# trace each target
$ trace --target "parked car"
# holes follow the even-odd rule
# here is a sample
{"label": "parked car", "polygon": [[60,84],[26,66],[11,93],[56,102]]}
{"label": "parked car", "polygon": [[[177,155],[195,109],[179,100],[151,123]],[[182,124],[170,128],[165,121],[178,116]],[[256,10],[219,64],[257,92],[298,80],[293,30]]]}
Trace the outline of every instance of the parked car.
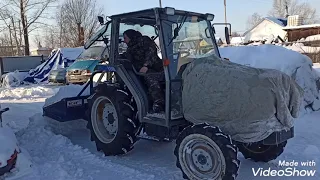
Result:
{"label": "parked car", "polygon": [[66,76],[67,72],[66,68],[60,68],[62,69],[52,70],[50,73],[48,79],[49,82],[56,83],[61,83],[65,84],[67,80],[66,81]]}
{"label": "parked car", "polygon": [[101,46],[93,46],[88,49],[85,50],[76,60],[71,66],[67,68],[67,69],[66,77],[67,83],[74,84],[82,84],[87,82],[91,75],[94,71],[96,67],[99,63],[106,62],[109,56],[109,54],[107,46],[103,46],[99,45]]}

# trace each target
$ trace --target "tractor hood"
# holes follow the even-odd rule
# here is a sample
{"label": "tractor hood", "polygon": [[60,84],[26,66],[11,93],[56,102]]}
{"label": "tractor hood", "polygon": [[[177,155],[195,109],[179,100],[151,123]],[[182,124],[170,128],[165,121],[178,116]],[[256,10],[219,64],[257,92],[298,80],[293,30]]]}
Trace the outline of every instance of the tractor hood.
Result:
{"label": "tractor hood", "polygon": [[68,68],[68,71],[73,70],[88,70],[93,71],[96,65],[99,64],[100,60],[79,60],[75,62]]}

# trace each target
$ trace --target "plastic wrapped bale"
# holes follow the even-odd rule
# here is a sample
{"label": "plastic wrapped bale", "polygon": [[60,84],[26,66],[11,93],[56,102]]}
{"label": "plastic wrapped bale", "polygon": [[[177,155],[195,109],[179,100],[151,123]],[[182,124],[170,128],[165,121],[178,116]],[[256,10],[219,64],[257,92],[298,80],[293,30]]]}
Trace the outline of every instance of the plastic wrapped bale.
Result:
{"label": "plastic wrapped bale", "polygon": [[192,59],[190,64],[188,64],[182,75],[183,81],[182,103],[184,115],[187,120],[193,123],[201,123],[206,122],[212,125],[219,126],[222,130],[230,135],[234,140],[246,143],[257,142],[266,138],[275,131],[288,130],[293,127],[294,119],[298,117],[303,97],[303,89],[289,76],[277,70],[253,68],[223,60],[213,55],[206,57]]}

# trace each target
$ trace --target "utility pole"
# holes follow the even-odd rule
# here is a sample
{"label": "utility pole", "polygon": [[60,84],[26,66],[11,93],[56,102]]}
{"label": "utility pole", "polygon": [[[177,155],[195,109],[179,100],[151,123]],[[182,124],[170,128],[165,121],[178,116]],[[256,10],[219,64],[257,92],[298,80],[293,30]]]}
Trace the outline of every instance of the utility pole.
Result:
{"label": "utility pole", "polygon": [[59,41],[59,45],[60,49],[62,45],[62,28],[63,24],[62,21],[63,23],[62,18],[62,8],[61,6],[60,13],[60,30]]}
{"label": "utility pole", "polygon": [[162,0],[159,0],[159,5],[161,9],[162,7]]}
{"label": "utility pole", "polygon": [[226,6],[226,0],[224,0],[224,11],[225,19],[225,23],[227,23],[227,15],[226,8],[227,4]]}
{"label": "utility pole", "polygon": [[285,5],[286,15],[285,14],[286,18],[288,18],[289,14],[288,9],[288,3],[289,2],[285,1]]}

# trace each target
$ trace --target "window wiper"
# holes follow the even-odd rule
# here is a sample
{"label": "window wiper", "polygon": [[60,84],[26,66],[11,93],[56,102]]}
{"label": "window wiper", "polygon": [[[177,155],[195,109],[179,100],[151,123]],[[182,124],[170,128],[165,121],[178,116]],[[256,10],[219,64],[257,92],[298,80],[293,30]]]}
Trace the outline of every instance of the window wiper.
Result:
{"label": "window wiper", "polygon": [[170,40],[168,46],[171,44],[174,39],[176,39],[179,34],[179,32],[184,24],[187,18],[188,14],[187,12],[183,18],[183,21],[181,22],[179,26],[174,29],[174,35]]}

